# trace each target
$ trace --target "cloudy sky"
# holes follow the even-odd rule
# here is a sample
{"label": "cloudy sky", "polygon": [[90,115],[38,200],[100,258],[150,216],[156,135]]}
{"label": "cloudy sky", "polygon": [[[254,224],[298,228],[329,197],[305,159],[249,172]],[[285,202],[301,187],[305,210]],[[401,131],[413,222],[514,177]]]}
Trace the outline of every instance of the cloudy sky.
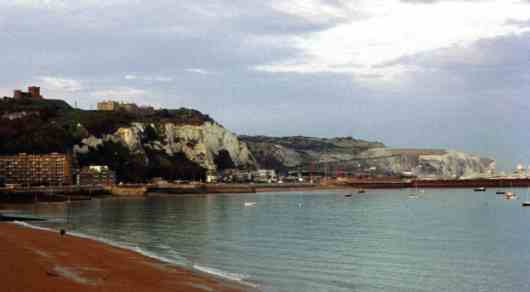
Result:
{"label": "cloudy sky", "polygon": [[40,85],[45,96],[63,98],[84,108],[93,108],[98,100],[113,98],[164,107],[192,107],[207,113],[231,130],[243,134],[330,136],[348,136],[382,141],[389,146],[443,148],[459,149],[496,158],[500,167],[507,168],[518,163],[530,164],[530,0],[223,0],[182,1],[178,0],[0,0],[0,95],[11,95],[12,88],[24,88],[29,84]]}

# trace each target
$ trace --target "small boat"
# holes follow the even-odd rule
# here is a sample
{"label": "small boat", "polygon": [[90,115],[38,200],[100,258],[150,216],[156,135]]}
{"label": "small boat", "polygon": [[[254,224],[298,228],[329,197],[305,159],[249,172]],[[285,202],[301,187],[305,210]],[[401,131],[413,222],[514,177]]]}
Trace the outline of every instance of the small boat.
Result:
{"label": "small boat", "polygon": [[511,192],[506,192],[504,196],[506,200],[512,200],[517,199],[516,193],[515,195],[514,193],[510,191]]}
{"label": "small boat", "polygon": [[256,202],[245,202],[244,205],[246,207],[252,207],[256,205]]}
{"label": "small boat", "polygon": [[507,193],[504,191],[496,191],[496,194],[500,195],[504,195]]}
{"label": "small boat", "polygon": [[479,188],[475,188],[474,191],[477,192],[485,192],[486,190],[486,188],[484,187],[477,187]]}
{"label": "small boat", "polygon": [[360,189],[356,192],[359,194],[360,194],[367,192],[363,189]]}
{"label": "small boat", "polygon": [[417,199],[420,197],[414,194],[411,194],[407,197],[410,199]]}
{"label": "small boat", "polygon": [[352,197],[352,196],[351,192],[350,194],[346,194],[345,197]]}

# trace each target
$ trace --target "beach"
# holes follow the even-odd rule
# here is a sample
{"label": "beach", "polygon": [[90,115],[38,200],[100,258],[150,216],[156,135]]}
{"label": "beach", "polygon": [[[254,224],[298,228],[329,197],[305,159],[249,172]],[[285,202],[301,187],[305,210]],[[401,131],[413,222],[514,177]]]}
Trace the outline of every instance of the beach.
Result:
{"label": "beach", "polygon": [[250,287],[196,271],[189,270],[159,261],[129,250],[112,246],[93,240],[68,235],[62,236],[57,232],[28,228],[11,223],[3,222],[0,226],[0,255],[1,261],[0,270],[3,280],[0,284],[0,290],[5,292],[38,291],[110,291],[114,292],[129,291],[226,291],[249,291]]}

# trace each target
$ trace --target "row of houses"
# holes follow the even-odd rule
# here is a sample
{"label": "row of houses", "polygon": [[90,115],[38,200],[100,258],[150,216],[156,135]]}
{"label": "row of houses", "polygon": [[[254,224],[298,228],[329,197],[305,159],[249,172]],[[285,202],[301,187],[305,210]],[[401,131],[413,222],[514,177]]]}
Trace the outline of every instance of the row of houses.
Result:
{"label": "row of houses", "polygon": [[59,153],[41,154],[42,155],[32,154],[20,153],[16,155],[8,155],[0,156],[0,181],[5,185],[40,186],[54,186],[78,184],[79,185],[111,185],[115,183],[115,173],[106,166],[90,166],[79,168],[75,167],[71,155]]}

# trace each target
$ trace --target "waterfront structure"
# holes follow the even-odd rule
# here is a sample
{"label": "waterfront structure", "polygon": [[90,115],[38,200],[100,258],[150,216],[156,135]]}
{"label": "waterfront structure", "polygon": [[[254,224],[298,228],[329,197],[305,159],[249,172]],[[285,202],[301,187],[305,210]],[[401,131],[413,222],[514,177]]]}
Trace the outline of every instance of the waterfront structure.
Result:
{"label": "waterfront structure", "polygon": [[35,185],[70,185],[72,182],[72,166],[71,159],[68,154],[55,153],[39,155],[31,154],[21,153],[16,155],[0,156],[0,176],[5,177],[5,184],[17,184],[26,186]]}
{"label": "waterfront structure", "polygon": [[251,182],[252,180],[252,171],[235,169],[225,169],[221,174],[221,180],[224,182],[236,182],[240,183]]}
{"label": "waterfront structure", "polygon": [[216,172],[211,170],[207,172],[206,177],[206,182],[209,183],[216,183],[218,180],[218,176]]}
{"label": "waterfront structure", "polygon": [[130,113],[143,114],[149,114],[154,113],[154,108],[150,106],[139,106],[134,103],[128,103],[115,101],[111,100],[99,102],[97,104],[97,109],[101,111],[121,111]]}
{"label": "waterfront structure", "polygon": [[29,85],[27,93],[21,90],[14,90],[13,98],[18,99],[43,99],[43,96],[41,96],[40,91],[40,87],[34,86],[30,86]]}
{"label": "waterfront structure", "polygon": [[77,185],[99,185],[110,186],[115,184],[116,180],[116,176],[114,171],[110,170],[108,166],[104,165],[91,165],[87,167],[84,167],[79,171],[77,179]]}
{"label": "waterfront structure", "polygon": [[233,182],[244,183],[249,182],[270,183],[278,181],[278,177],[276,171],[271,169],[259,169],[254,171],[246,170],[232,169],[228,169],[223,171],[219,178],[215,177],[207,178],[207,182],[209,178],[213,181],[216,180],[220,180],[226,182]]}
{"label": "waterfront structure", "polygon": [[275,170],[271,169],[259,169],[253,172],[252,173],[252,177],[254,182],[269,183],[276,182],[278,178]]}

